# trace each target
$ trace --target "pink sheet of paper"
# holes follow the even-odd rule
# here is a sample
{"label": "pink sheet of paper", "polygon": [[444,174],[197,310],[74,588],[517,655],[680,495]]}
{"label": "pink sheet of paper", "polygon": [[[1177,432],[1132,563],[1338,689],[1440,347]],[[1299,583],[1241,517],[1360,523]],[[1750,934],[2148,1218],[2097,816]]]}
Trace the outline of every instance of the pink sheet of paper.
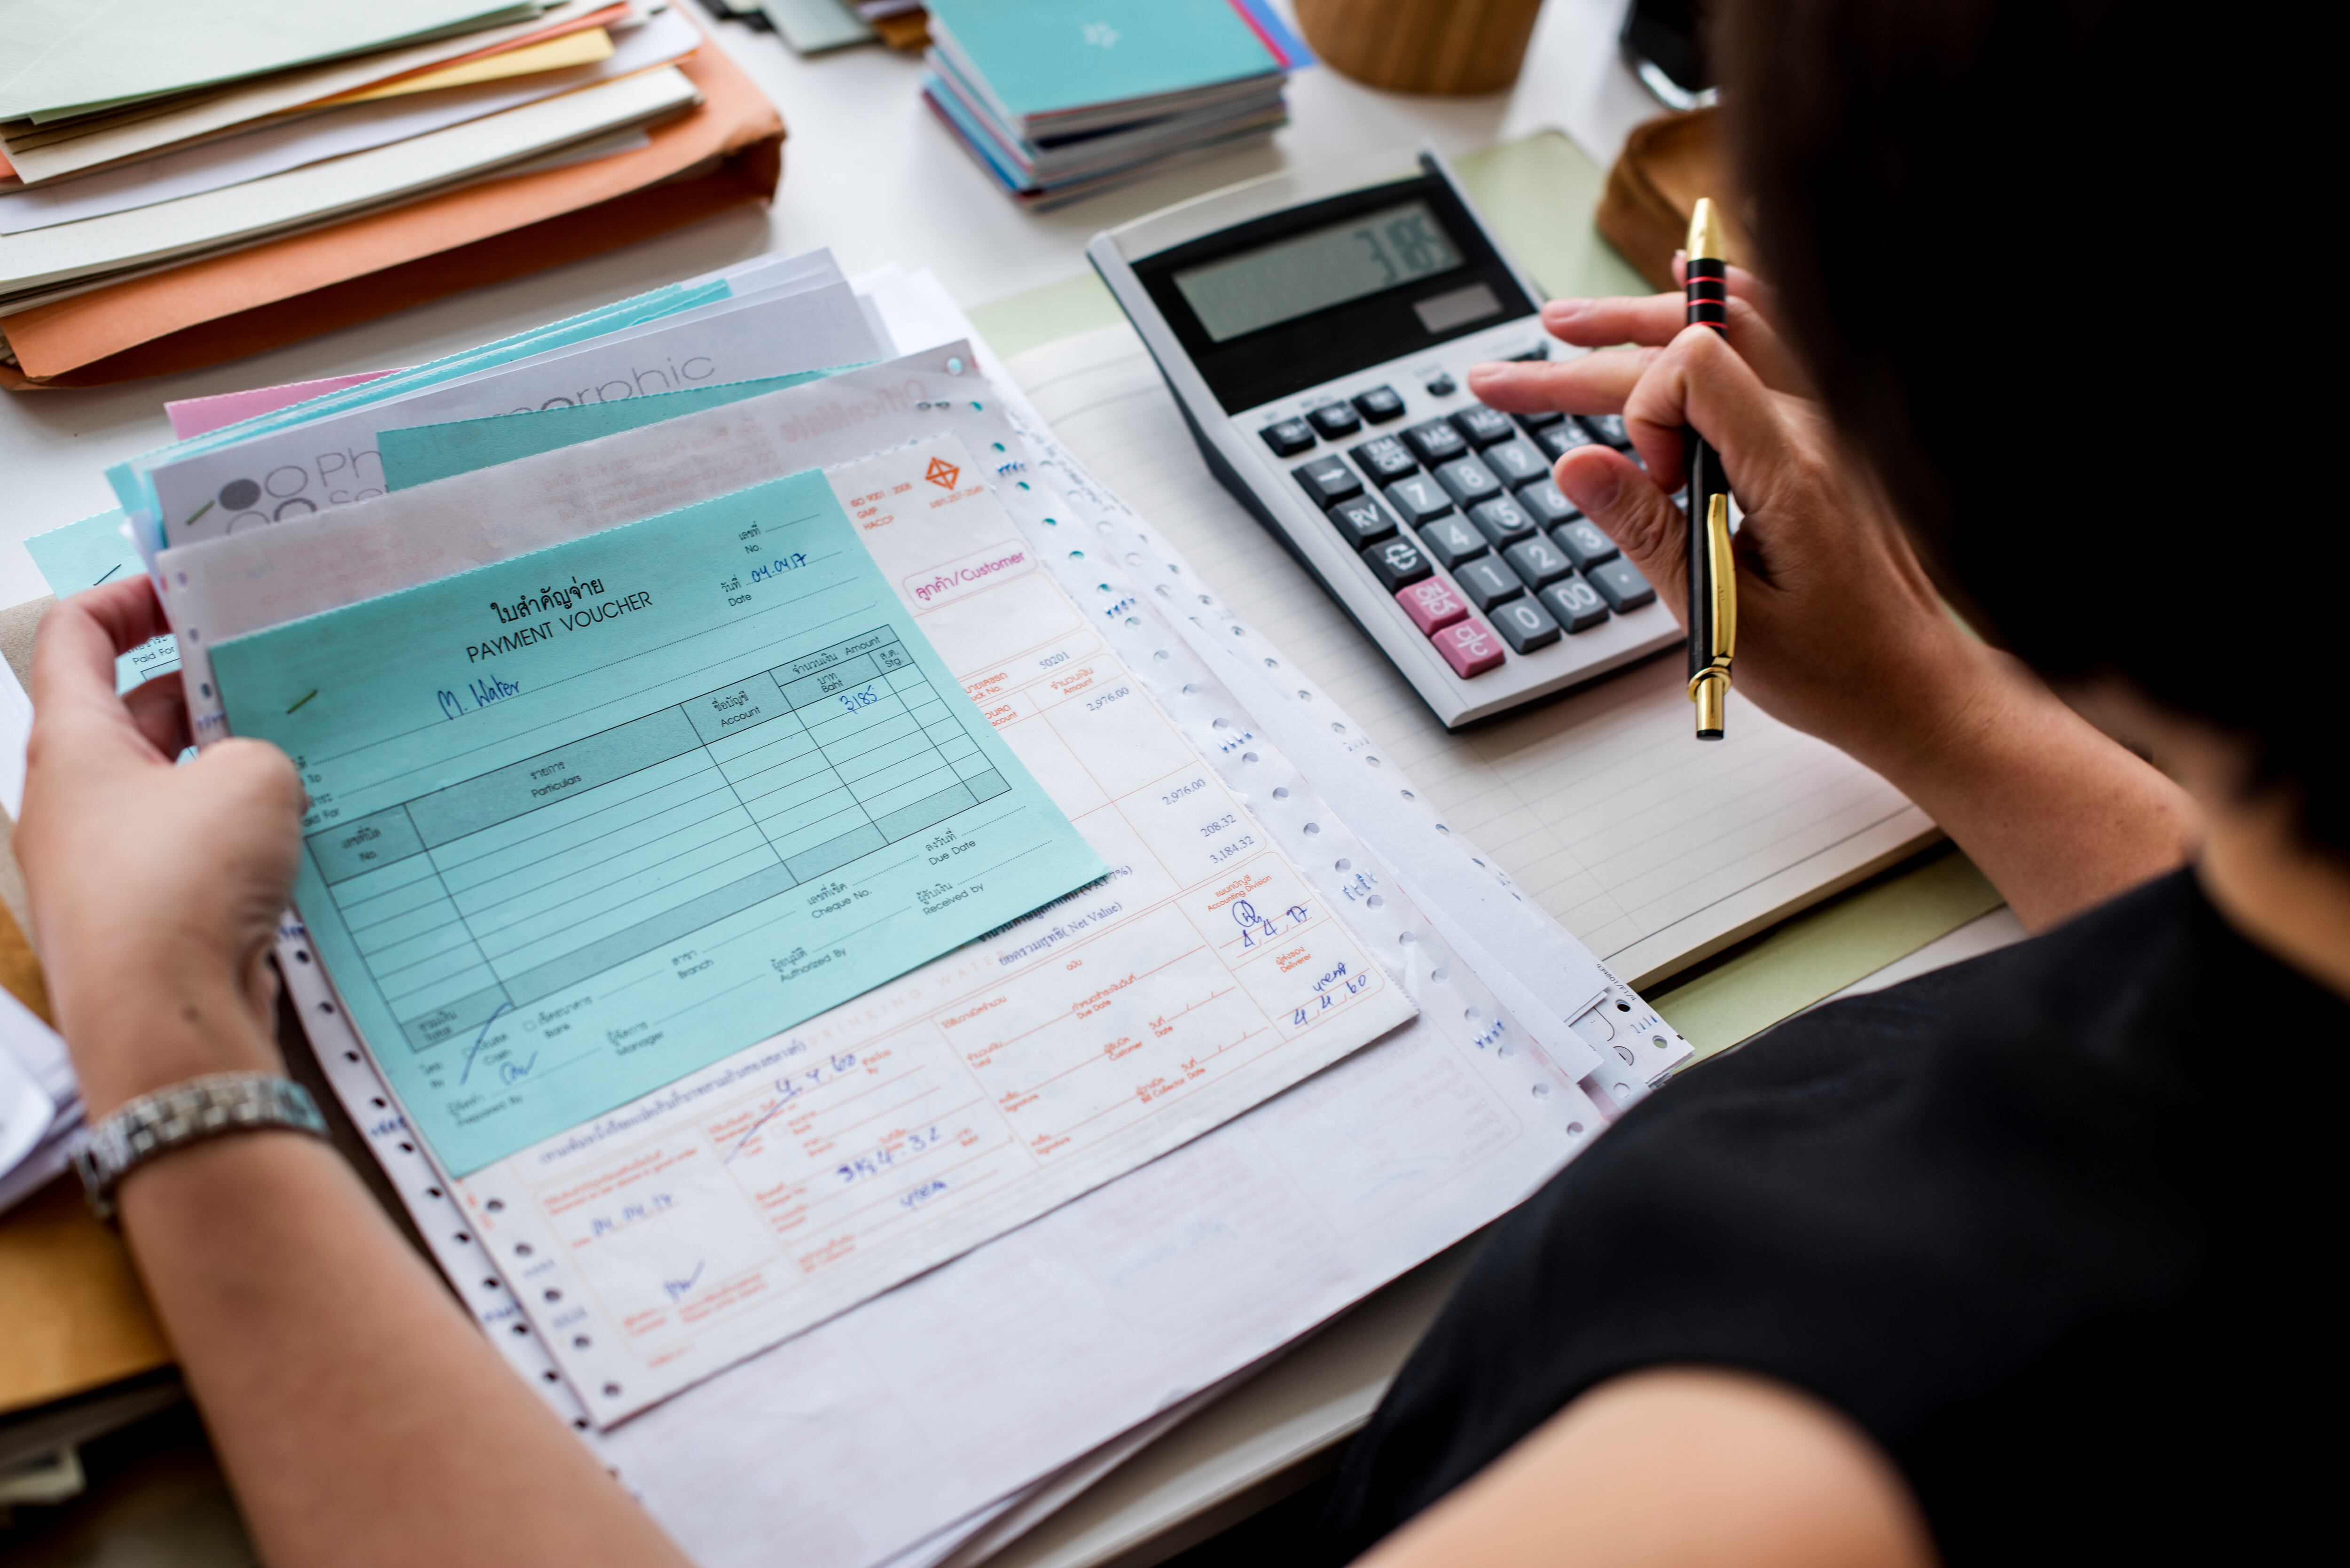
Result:
{"label": "pink sheet of paper", "polygon": [[177,439],[186,440],[235,422],[348,387],[361,384],[392,373],[389,369],[248,389],[200,398],[167,401],[164,407]]}

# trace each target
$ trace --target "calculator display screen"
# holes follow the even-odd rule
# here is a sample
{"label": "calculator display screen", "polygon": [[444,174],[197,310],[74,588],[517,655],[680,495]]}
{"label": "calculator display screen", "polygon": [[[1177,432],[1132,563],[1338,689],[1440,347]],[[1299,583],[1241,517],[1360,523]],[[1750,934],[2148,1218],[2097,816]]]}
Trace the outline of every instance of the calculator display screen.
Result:
{"label": "calculator display screen", "polygon": [[1425,201],[1409,201],[1173,273],[1172,280],[1211,341],[1220,344],[1303,316],[1460,267],[1464,260]]}

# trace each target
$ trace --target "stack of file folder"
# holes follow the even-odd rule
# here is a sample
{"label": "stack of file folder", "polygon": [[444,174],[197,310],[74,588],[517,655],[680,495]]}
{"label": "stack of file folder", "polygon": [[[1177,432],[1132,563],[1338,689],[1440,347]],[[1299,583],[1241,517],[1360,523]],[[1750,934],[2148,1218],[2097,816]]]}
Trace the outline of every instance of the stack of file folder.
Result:
{"label": "stack of file folder", "polygon": [[1046,209],[1267,134],[1287,122],[1284,91],[1289,72],[1312,62],[1305,47],[1263,0],[932,0],[924,93],[929,105],[985,170],[1023,205]]}
{"label": "stack of file folder", "polygon": [[198,7],[131,0],[94,10],[46,0],[9,5],[9,59],[0,66],[0,386],[91,385],[210,363],[616,245],[774,192],[783,129],[773,109],[671,0],[377,0],[293,6],[281,0],[231,0]]}

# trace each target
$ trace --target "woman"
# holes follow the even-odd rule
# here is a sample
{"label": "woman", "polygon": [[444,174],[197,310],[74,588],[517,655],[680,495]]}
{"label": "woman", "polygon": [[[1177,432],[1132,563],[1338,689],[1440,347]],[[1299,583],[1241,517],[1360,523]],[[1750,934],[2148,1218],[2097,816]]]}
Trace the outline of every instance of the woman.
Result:
{"label": "woman", "polygon": [[[2147,149],[2163,83],[2201,78],[2210,34],[2125,26],[2118,7],[1973,0],[1752,0],[1732,8],[1722,49],[1773,296],[1742,276],[1728,343],[1680,328],[1678,297],[1558,303],[1546,318],[1570,342],[1650,346],[1555,367],[1488,367],[1474,385],[1495,406],[1624,412],[1653,473],[1674,472],[1684,424],[1716,441],[1744,507],[1739,694],[1861,756],[1937,816],[2043,937],[2004,954],[1800,1020],[1652,1096],[1498,1235],[1351,1455],[1325,1521],[1328,1553],[1399,1568],[1435,1563],[1916,1563],[2064,1549],[2150,1554],[2226,1521],[2240,1551],[2258,1520],[2291,1514],[2292,1451],[2251,1425],[2299,1382],[2308,1303],[2297,1240],[2350,992],[2350,793],[2318,763],[2334,687],[2325,628],[2342,552],[2314,530],[2255,607],[2194,597],[2234,591],[2226,545],[2158,513],[2207,475],[2255,500],[2282,473],[2178,448],[2149,481],[2151,437],[2177,431],[2175,372],[2111,320],[2160,301],[2153,279],[2095,274],[2095,299],[2022,286],[2018,250],[2079,232],[2093,173],[2116,214],[2159,192]],[[310,1138],[246,1135],[201,1144],[141,1166],[119,1189],[123,1227],[267,1560],[671,1563],[675,1550],[509,1375],[334,1155]],[[138,583],[69,600],[43,626],[26,818],[18,834],[50,985],[92,1115],[203,1073],[275,1066],[266,943],[291,880],[302,792],[285,757],[232,742],[176,770],[178,694],[161,681],[117,701],[111,659],[159,628],[153,599]],[[1679,514],[1638,467],[1593,449],[1562,462],[1558,481],[1676,603],[1681,587]],[[1945,614],[1923,562],[2011,656],[1977,642]],[[2072,329],[2082,351],[2041,360],[2002,345]],[[2170,778],[2102,734],[2082,714],[2155,753]],[[2068,472],[2034,460],[2057,447],[2088,461]]]}

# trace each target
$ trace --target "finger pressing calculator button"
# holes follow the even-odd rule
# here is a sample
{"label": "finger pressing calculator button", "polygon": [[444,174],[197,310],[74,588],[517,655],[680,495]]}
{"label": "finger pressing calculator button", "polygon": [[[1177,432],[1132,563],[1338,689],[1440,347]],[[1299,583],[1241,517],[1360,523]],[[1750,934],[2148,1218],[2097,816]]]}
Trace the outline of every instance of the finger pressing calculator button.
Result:
{"label": "finger pressing calculator button", "polygon": [[1502,484],[1490,469],[1474,457],[1461,457],[1435,469],[1436,480],[1458,504],[1465,509],[1503,493]]}
{"label": "finger pressing calculator button", "polygon": [[1400,606],[1424,636],[1433,637],[1440,630],[1467,619],[1470,609],[1450,585],[1438,578],[1431,577],[1400,590],[1395,597]]}
{"label": "finger pressing calculator button", "polygon": [[1543,604],[1571,635],[1605,622],[1610,617],[1607,606],[1592,586],[1581,577],[1571,576],[1543,589],[1538,597]]}
{"label": "finger pressing calculator button", "polygon": [[1418,458],[1431,468],[1462,456],[1468,450],[1466,441],[1456,429],[1447,421],[1440,419],[1408,428],[1403,432],[1404,440]]}
{"label": "finger pressing calculator button", "polygon": [[1317,505],[1326,508],[1361,493],[1362,484],[1352,470],[1336,455],[1326,455],[1293,470],[1293,474]]}
{"label": "finger pressing calculator button", "polygon": [[1405,410],[1401,396],[1389,386],[1382,385],[1355,396],[1351,401],[1365,421],[1376,424],[1399,418]]}
{"label": "finger pressing calculator button", "polygon": [[1553,531],[1553,539],[1577,569],[1586,570],[1617,557],[1619,552],[1611,539],[1587,519],[1577,519]]}
{"label": "finger pressing calculator button", "polygon": [[1456,569],[1460,564],[1485,553],[1489,544],[1483,534],[1457,514],[1448,514],[1423,525],[1419,532],[1423,547],[1448,570]]}
{"label": "finger pressing calculator button", "polygon": [[1472,446],[1482,447],[1510,439],[1515,433],[1507,416],[1488,407],[1478,405],[1457,411],[1450,417],[1453,425]]}
{"label": "finger pressing calculator button", "polygon": [[1534,433],[1534,439],[1543,452],[1554,462],[1576,447],[1596,444],[1596,439],[1575,421],[1565,421]]}
{"label": "finger pressing calculator button", "polygon": [[1451,498],[1433,480],[1425,475],[1416,474],[1388,486],[1385,493],[1391,505],[1403,519],[1416,526],[1451,511]]}
{"label": "finger pressing calculator button", "polygon": [[1490,629],[1471,618],[1437,631],[1430,640],[1460,679],[1468,680],[1502,665],[1506,657],[1500,640]]}
{"label": "finger pressing calculator button", "polygon": [[1398,528],[1394,518],[1375,500],[1367,496],[1358,496],[1331,508],[1326,515],[1351,548],[1360,551],[1395,534]]}
{"label": "finger pressing calculator button", "polygon": [[1537,534],[1503,552],[1503,558],[1520,578],[1530,587],[1538,589],[1570,574],[1573,568],[1566,556],[1547,539]]}
{"label": "finger pressing calculator button", "polygon": [[1342,402],[1321,406],[1308,411],[1307,420],[1317,432],[1325,438],[1335,440],[1357,432],[1361,427],[1361,421],[1351,404]]}
{"label": "finger pressing calculator button", "polygon": [[1261,436],[1275,455],[1285,457],[1309,449],[1315,444],[1315,437],[1305,421],[1293,419],[1279,421],[1262,430]]}
{"label": "finger pressing calculator button", "polygon": [[1407,538],[1399,535],[1361,553],[1361,557],[1388,591],[1394,593],[1431,576],[1433,569],[1425,555]]}
{"label": "finger pressing calculator button", "polygon": [[1508,566],[1493,556],[1486,556],[1464,563],[1454,574],[1455,580],[1474,607],[1486,611],[1523,593],[1524,586]]}
{"label": "finger pressing calculator button", "polygon": [[1546,480],[1542,483],[1526,486],[1517,492],[1517,500],[1533,516],[1537,525],[1547,529],[1579,519],[1581,514],[1563,494],[1553,481]]}
{"label": "finger pressing calculator button", "polygon": [[1392,435],[1378,437],[1352,448],[1349,454],[1376,484],[1384,486],[1418,471],[1418,462],[1402,442]]}
{"label": "finger pressing calculator button", "polygon": [[1534,524],[1525,511],[1508,497],[1500,497],[1477,505],[1469,514],[1471,519],[1495,548],[1505,548],[1533,535]]}
{"label": "finger pressing calculator button", "polygon": [[1493,625],[1515,652],[1523,655],[1556,642],[1561,635],[1559,623],[1534,598],[1523,597],[1500,606],[1492,614]]}
{"label": "finger pressing calculator button", "polygon": [[1627,450],[1633,445],[1621,415],[1578,415],[1576,421],[1602,441],[1619,450]]}
{"label": "finger pressing calculator button", "polygon": [[1544,481],[1550,478],[1552,463],[1523,439],[1511,439],[1489,447],[1480,454],[1481,460],[1511,489]]}
{"label": "finger pressing calculator button", "polygon": [[1628,561],[1618,559],[1594,567],[1587,576],[1614,610],[1620,613],[1641,607],[1655,600],[1655,589]]}

